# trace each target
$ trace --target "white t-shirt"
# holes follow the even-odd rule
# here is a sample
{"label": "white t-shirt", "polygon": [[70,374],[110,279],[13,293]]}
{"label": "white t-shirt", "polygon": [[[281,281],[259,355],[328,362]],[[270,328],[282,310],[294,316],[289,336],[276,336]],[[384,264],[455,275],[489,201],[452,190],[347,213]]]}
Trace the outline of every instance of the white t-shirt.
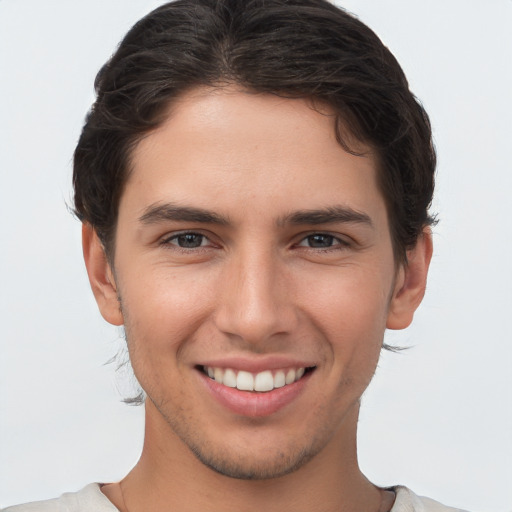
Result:
{"label": "white t-shirt", "polygon": [[[100,490],[100,484],[94,483],[88,485],[80,491],[72,493],[65,493],[59,498],[13,506],[1,510],[0,512],[119,512],[117,509]],[[390,512],[465,512],[460,509],[448,507],[428,498],[417,496],[407,488],[402,486],[392,487],[396,494],[395,502]]]}

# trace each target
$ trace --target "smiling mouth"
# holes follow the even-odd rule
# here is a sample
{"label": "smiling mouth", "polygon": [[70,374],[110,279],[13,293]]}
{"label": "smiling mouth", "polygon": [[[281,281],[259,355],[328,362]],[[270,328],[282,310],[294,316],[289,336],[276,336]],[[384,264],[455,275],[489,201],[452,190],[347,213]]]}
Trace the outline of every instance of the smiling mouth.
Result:
{"label": "smiling mouth", "polygon": [[201,366],[197,368],[217,383],[231,388],[235,388],[241,391],[258,392],[268,392],[278,388],[283,388],[298,381],[307,374],[313,371],[316,367],[303,367],[272,370],[267,370],[257,373],[253,373],[241,370],[236,370],[229,368],[224,368],[205,366]]}

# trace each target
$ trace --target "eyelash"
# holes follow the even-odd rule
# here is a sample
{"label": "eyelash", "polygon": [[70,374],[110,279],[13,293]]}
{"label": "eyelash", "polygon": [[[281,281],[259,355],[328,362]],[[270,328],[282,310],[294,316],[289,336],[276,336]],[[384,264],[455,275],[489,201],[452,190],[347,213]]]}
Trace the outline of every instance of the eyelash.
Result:
{"label": "eyelash", "polygon": [[[307,249],[311,249],[317,252],[329,252],[342,250],[348,248],[351,244],[346,240],[329,233],[320,232],[316,232],[307,235],[302,238],[297,246],[300,247],[304,247]],[[323,237],[331,240],[332,245],[325,247],[313,247],[300,245],[304,242],[315,237]]]}
{"label": "eyelash", "polygon": [[[187,252],[202,250],[204,250],[209,247],[201,245],[206,240],[210,240],[207,236],[201,233],[190,231],[183,231],[185,232],[176,233],[163,239],[160,243],[160,245],[168,247],[172,245],[172,249]],[[183,247],[179,245],[171,242],[176,241],[181,237],[186,237],[188,236],[201,237],[201,243],[198,247]]]}
{"label": "eyelash", "polygon": [[[183,231],[185,232],[176,233],[163,239],[159,244],[167,247],[172,246],[172,249],[187,253],[206,250],[213,245],[207,236],[204,234],[192,231]],[[321,232],[315,232],[303,236],[297,244],[294,244],[295,247],[303,248],[307,250],[311,250],[324,253],[342,250],[348,248],[351,244],[346,240],[329,233]],[[172,241],[178,241],[180,237],[188,237],[186,236],[198,237],[202,238],[199,246],[195,247],[183,247]],[[332,245],[324,247],[313,247],[301,244],[315,237],[323,237],[329,239]],[[207,245],[202,245],[205,240],[211,243]]]}

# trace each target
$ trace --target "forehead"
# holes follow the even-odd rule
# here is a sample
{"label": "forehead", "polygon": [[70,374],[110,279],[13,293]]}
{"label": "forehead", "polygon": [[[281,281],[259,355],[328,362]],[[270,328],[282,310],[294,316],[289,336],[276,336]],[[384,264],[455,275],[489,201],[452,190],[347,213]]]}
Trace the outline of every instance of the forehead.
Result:
{"label": "forehead", "polygon": [[298,209],[316,209],[327,206],[344,205],[356,210],[363,210],[371,216],[380,216],[385,211],[383,199],[377,186],[375,161],[368,148],[357,147],[358,151],[365,152],[365,156],[355,156],[344,151],[335,138],[335,115],[326,109],[318,112],[307,100],[282,98],[267,94],[257,94],[230,87],[216,89],[200,88],[191,91],[174,103],[165,122],[138,143],[132,154],[132,170],[120,203],[120,216],[127,205],[136,214],[151,204],[168,201],[217,210],[225,216],[234,217],[251,213],[266,218],[282,216]]}

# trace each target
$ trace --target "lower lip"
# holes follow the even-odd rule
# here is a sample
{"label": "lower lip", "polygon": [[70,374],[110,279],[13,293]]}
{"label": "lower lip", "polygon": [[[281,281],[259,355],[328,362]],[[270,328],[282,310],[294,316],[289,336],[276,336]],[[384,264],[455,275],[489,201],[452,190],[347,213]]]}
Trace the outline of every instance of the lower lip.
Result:
{"label": "lower lip", "polygon": [[200,376],[205,385],[216,400],[222,405],[231,411],[242,416],[253,417],[261,417],[268,416],[275,413],[295,400],[304,390],[305,386],[312,374],[308,372],[299,380],[289,385],[266,392],[253,392],[241,391],[237,389],[222,385],[201,372],[199,372]]}

